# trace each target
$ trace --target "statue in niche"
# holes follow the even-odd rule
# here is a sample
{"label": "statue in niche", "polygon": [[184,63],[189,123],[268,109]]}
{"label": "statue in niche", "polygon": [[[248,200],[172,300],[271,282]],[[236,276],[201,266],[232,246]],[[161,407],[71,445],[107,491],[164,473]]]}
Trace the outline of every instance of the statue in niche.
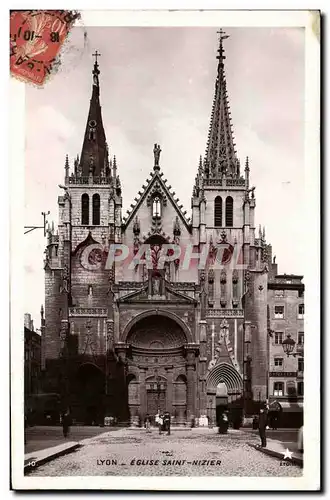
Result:
{"label": "statue in niche", "polygon": [[160,295],[160,280],[161,279],[157,278],[153,280],[153,294],[156,295]]}

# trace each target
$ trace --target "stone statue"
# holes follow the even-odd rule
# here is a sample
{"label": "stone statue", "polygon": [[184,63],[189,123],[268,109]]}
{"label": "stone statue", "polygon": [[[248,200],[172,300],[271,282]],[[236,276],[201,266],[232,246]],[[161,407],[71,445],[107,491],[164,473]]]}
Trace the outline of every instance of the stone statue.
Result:
{"label": "stone statue", "polygon": [[160,295],[160,281],[159,279],[155,279],[153,282],[153,289],[154,295]]}
{"label": "stone statue", "polygon": [[161,150],[160,145],[159,145],[156,143],[155,142],[153,151],[154,155],[154,164],[157,168],[159,166],[159,162]]}

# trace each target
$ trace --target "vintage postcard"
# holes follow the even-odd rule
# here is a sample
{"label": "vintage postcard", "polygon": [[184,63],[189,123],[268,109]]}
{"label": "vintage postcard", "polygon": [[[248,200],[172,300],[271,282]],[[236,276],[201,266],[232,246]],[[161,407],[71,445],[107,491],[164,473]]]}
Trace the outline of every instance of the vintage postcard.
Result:
{"label": "vintage postcard", "polygon": [[320,385],[319,264],[319,131],[320,21],[318,11],[30,11],[10,12],[10,61],[11,111],[14,125],[11,136],[12,265],[11,274],[12,488],[17,489],[212,490],[318,490],[320,486]]}

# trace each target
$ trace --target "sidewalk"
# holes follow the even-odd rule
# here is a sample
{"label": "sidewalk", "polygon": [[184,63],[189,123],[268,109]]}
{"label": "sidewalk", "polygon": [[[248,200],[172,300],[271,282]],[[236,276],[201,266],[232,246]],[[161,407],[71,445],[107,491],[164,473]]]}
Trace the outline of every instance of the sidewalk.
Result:
{"label": "sidewalk", "polygon": [[32,470],[37,466],[39,466],[59,457],[72,452],[79,448],[82,444],[75,442],[67,442],[59,445],[25,454],[24,459],[24,473],[28,472]]}
{"label": "sidewalk", "polygon": [[[303,453],[298,452],[296,443],[292,442],[284,442],[277,440],[267,438],[267,447],[262,448],[259,444],[257,445],[250,443],[250,446],[263,453],[280,459],[298,465],[302,467],[303,465]],[[286,450],[289,450],[292,454],[291,458],[284,458]]]}

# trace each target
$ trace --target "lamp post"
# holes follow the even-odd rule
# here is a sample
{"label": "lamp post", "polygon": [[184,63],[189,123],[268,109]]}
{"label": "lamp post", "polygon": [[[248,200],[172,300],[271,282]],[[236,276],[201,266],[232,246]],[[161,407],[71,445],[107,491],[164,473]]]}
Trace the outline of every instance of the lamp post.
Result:
{"label": "lamp post", "polygon": [[295,340],[291,338],[291,334],[288,334],[286,338],[282,343],[283,350],[287,357],[292,356],[297,357],[295,356],[299,356],[303,357],[303,348],[297,348],[296,352],[294,352],[294,351],[296,344]]}

